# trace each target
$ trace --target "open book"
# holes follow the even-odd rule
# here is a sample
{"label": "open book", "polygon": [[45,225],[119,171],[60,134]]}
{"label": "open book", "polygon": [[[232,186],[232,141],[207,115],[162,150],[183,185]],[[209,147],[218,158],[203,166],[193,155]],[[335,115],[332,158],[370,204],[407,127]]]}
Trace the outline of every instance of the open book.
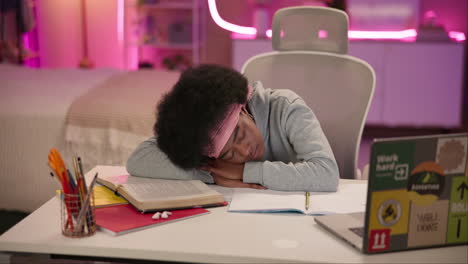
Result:
{"label": "open book", "polygon": [[[365,211],[366,195],[367,185],[361,184],[346,184],[339,187],[337,192],[310,192],[309,208],[306,211],[306,201],[305,192],[290,192],[267,190],[245,189],[235,189],[228,211],[231,212],[270,213],[299,213],[309,215],[321,215],[333,213],[342,213],[361,212]],[[354,206],[349,206],[349,197],[353,197],[356,201]]]}
{"label": "open book", "polygon": [[98,176],[97,182],[109,188],[126,199],[135,207],[140,211],[145,212],[155,211],[169,209],[177,209],[199,207],[221,206],[225,204],[224,197],[218,192],[210,188],[204,183],[198,180],[168,180],[138,177],[127,175],[121,175],[117,176]]}

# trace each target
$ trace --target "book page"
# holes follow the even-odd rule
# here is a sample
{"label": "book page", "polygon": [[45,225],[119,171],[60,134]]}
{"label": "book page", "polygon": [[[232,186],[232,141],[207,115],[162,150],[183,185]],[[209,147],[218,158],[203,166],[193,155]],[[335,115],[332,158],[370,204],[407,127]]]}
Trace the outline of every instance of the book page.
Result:
{"label": "book page", "polygon": [[140,180],[138,183],[132,183],[129,180],[124,186],[127,192],[132,195],[135,199],[139,201],[160,200],[166,200],[164,199],[173,200],[179,198],[184,198],[206,194],[210,194],[212,193],[211,189],[207,188],[203,188],[203,185],[197,184],[197,181],[186,181],[164,180],[151,179],[147,182],[143,183],[142,184]]}
{"label": "book page", "polygon": [[122,184],[127,182],[129,177],[131,176],[127,175],[117,175],[107,176],[105,177],[101,175],[99,175],[97,179],[97,182],[108,187],[109,188],[115,191],[118,186]]}

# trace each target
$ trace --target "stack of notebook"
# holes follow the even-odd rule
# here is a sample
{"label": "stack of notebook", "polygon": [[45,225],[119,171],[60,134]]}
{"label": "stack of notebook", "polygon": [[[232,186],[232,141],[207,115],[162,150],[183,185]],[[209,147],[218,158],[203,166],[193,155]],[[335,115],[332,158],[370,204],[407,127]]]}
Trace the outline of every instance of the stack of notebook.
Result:
{"label": "stack of notebook", "polygon": [[[222,206],[227,204],[220,193],[210,188],[203,182],[196,180],[167,180],[137,177],[128,175],[108,176],[100,175],[96,181],[104,186],[97,186],[95,190],[95,205],[96,223],[101,229],[114,235],[118,235],[147,228],[157,225],[203,215],[210,212],[202,207]],[[172,214],[166,218],[153,219],[153,213],[159,211],[171,211]]]}

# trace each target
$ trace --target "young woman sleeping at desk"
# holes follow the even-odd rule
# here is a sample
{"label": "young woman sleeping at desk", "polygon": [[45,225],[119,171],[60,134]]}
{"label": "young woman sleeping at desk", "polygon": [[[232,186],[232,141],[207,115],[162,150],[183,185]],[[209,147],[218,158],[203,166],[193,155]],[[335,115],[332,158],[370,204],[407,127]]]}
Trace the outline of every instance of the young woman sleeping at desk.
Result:
{"label": "young woman sleeping at desk", "polygon": [[157,107],[157,120],[153,128],[155,136],[141,143],[127,160],[127,171],[134,176],[174,179],[195,179],[228,187],[240,187],[289,191],[336,191],[339,178],[338,167],[329,144],[314,113],[298,95],[289,90],[281,90],[265,89],[259,81],[250,85],[244,76],[235,70],[216,65],[207,64],[191,68],[183,72],[171,91],[162,98]]}

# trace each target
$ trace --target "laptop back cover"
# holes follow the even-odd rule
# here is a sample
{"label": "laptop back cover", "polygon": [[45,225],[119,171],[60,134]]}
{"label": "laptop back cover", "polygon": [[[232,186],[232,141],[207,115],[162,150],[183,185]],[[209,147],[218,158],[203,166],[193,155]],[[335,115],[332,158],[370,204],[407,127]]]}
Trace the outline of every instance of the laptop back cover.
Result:
{"label": "laptop back cover", "polygon": [[468,244],[468,176],[467,157],[468,133],[375,140],[372,146],[367,199],[363,249],[364,253],[378,253],[423,248]]}

